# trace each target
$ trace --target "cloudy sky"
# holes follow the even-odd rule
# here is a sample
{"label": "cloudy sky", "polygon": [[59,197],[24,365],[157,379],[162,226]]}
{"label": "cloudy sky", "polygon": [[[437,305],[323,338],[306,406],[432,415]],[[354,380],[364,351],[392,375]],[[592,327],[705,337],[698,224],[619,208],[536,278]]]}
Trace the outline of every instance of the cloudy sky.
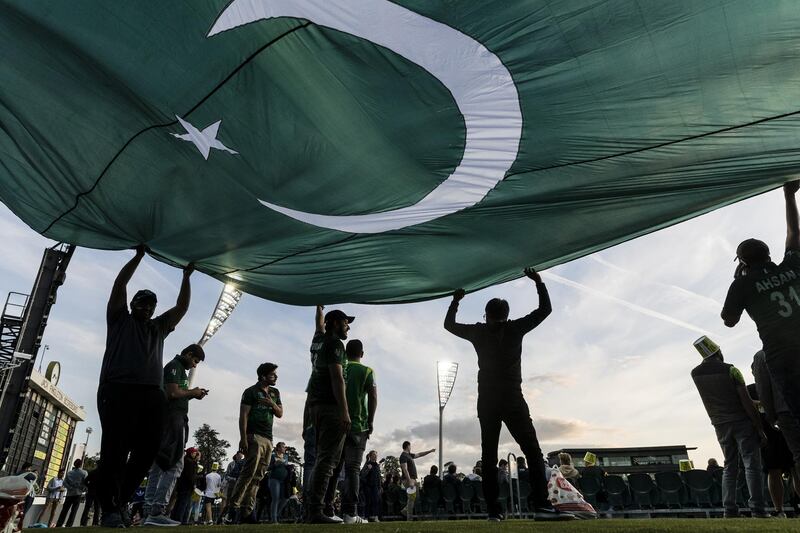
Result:
{"label": "cloudy sky", "polygon": [[[736,244],[750,235],[764,239],[780,257],[785,236],[782,193],[772,192],[547,271],[545,275],[555,312],[525,339],[523,358],[524,389],[545,452],[568,446],[616,446],[687,445],[699,448],[690,455],[697,464],[722,455],[688,372],[701,360],[691,343],[704,332],[720,343],[728,361],[737,365],[751,382],[750,361],[760,345],[754,325],[746,316],[734,330],[725,329],[718,316],[734,269],[733,257]],[[455,388],[445,412],[445,459],[467,466],[480,457],[479,428],[475,413],[477,360],[469,344],[447,333],[441,326],[450,298],[422,303],[378,306],[348,305],[340,307],[357,316],[350,335],[365,342],[365,361],[376,370],[380,399],[372,445],[381,454],[399,454],[401,441],[409,439],[417,451],[438,446],[436,360],[453,360],[461,364]],[[206,347],[207,361],[200,367],[195,384],[211,389],[208,398],[191,403],[190,417],[192,429],[207,422],[235,445],[238,440],[237,420],[240,392],[255,381],[255,367],[266,360],[277,364],[285,414],[276,424],[275,437],[299,448],[304,389],[310,368],[308,347],[313,331],[314,309],[282,305],[246,295],[232,317]],[[83,441],[85,425],[100,430],[94,397],[105,343],[104,310],[113,279],[132,253],[77,249],[68,269],[67,281],[60,291],[42,343],[51,346],[44,361],[59,360],[62,364],[61,388],[88,411],[88,419],[75,433]],[[0,293],[30,291],[44,248],[53,243],[33,232],[0,203],[0,231],[6,251],[0,259]],[[166,343],[165,358],[200,338],[222,287],[217,280],[195,273],[191,310]],[[480,321],[485,303],[491,297],[507,298],[514,318],[538,306],[533,282],[522,279],[466,296],[458,317],[463,323]],[[177,295],[181,272],[146,258],[129,286],[129,293],[146,286],[159,294],[159,313],[171,305]],[[501,455],[518,450],[508,434],[501,435]],[[100,432],[91,435],[89,453],[99,450]],[[438,459],[436,454],[419,461],[425,470]]]}

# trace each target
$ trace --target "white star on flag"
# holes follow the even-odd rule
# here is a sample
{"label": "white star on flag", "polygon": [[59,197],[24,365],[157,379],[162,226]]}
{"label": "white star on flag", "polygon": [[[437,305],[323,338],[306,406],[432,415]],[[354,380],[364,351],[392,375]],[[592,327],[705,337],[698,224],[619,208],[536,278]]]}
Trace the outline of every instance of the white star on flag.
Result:
{"label": "white star on flag", "polygon": [[182,134],[170,133],[176,138],[193,143],[203,156],[205,160],[208,160],[211,148],[225,151],[231,154],[237,154],[239,153],[227,147],[220,141],[216,138],[221,123],[221,119],[201,131],[183,119],[176,115],[176,118],[186,131],[186,134]]}

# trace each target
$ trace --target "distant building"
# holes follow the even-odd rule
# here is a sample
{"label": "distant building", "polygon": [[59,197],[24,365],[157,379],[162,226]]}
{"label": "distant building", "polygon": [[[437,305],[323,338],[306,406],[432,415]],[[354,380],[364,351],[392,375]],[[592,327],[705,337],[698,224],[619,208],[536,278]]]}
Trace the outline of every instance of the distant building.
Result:
{"label": "distant building", "polygon": [[675,446],[634,447],[620,448],[567,448],[547,453],[547,459],[550,466],[559,464],[558,455],[563,452],[569,453],[572,457],[574,466],[579,468],[585,466],[584,456],[587,451],[594,453],[598,461],[597,466],[601,467],[610,474],[649,473],[668,471],[679,471],[679,461],[689,459],[687,452],[697,447]]}
{"label": "distant building", "polygon": [[9,473],[17,473],[25,462],[30,462],[43,477],[40,486],[55,475],[61,468],[68,470],[69,466],[68,461],[77,422],[82,421],[87,417],[83,407],[78,405],[57,387],[60,368],[58,362],[51,362],[45,375],[32,370],[18,420],[9,450],[5,470]]}

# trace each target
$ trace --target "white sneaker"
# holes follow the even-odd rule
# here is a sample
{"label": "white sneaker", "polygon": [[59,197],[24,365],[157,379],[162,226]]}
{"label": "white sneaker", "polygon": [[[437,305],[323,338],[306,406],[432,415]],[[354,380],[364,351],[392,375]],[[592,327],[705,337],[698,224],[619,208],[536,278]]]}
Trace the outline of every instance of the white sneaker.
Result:
{"label": "white sneaker", "polygon": [[333,514],[335,515],[333,515],[329,517],[333,522],[338,523],[343,523],[343,519],[337,515]]}
{"label": "white sneaker", "polygon": [[368,523],[368,521],[361,517],[357,515],[353,516],[347,515],[349,514],[344,514],[344,523],[347,524],[359,524]]}
{"label": "white sneaker", "polygon": [[173,520],[162,514],[157,515],[148,515],[143,524],[147,526],[172,527],[179,526],[182,522]]}

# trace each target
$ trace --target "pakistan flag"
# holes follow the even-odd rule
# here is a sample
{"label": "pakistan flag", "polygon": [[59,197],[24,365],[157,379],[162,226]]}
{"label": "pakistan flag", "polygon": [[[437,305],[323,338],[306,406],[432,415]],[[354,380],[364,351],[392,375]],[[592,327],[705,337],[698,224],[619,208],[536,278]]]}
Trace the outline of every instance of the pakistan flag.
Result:
{"label": "pakistan flag", "polygon": [[50,238],[93,248],[124,249],[145,242],[160,260],[181,264],[194,260],[200,270],[258,296],[294,304],[413,301],[438,297],[460,286],[475,289],[519,277],[524,266],[549,267],[776,187],[800,171],[800,12],[797,1],[515,0],[188,0],[182,1],[2,0],[0,12],[0,200],[33,229]]}

